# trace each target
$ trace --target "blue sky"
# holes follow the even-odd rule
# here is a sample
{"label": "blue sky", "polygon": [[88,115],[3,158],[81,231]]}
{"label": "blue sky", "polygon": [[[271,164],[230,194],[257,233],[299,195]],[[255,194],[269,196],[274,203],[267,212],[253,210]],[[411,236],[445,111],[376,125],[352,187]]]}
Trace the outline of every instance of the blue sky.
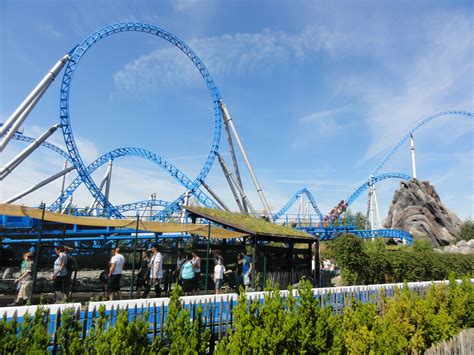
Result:
{"label": "blue sky", "polygon": [[[416,123],[437,112],[454,109],[474,111],[474,15],[474,4],[469,1],[177,1],[4,1],[0,1],[0,121],[4,121],[58,58],[100,27],[117,22],[132,21],[154,24],[178,36],[191,46],[205,63],[229,109],[273,210],[278,210],[300,187],[306,187],[313,193],[324,213],[363,183],[388,151]],[[92,48],[82,60],[75,75],[71,96],[71,121],[82,157],[87,164],[103,153],[118,147],[133,146],[146,148],[172,161],[193,179],[201,168],[211,144],[213,121],[211,99],[197,71],[183,54],[163,40],[144,34],[126,33],[107,38]],[[432,122],[415,135],[419,178],[433,183],[445,204],[462,218],[474,216],[474,124],[472,119],[451,116]],[[134,158],[124,158],[115,161],[111,199],[116,204],[144,199],[154,192],[162,199],[170,200],[182,193],[182,187],[149,162]],[[40,149],[2,183],[0,192],[2,200],[61,169],[63,161],[53,153]],[[36,136],[59,120],[59,83],[57,79],[23,126],[26,135]],[[403,146],[383,171],[410,173],[409,146]],[[398,181],[384,181],[377,186],[381,215],[385,217]],[[41,201],[51,202],[59,193],[59,181],[19,201],[33,206]],[[234,206],[219,166],[215,164],[207,181],[230,205]],[[12,142],[2,154],[2,165],[23,148],[24,143]],[[244,174],[246,191],[257,208],[261,207],[248,175]],[[91,199],[86,190],[80,189],[75,197],[76,203],[88,205]],[[366,196],[362,196],[352,209],[366,212]],[[50,141],[64,147],[62,135],[58,131]],[[99,182],[105,168],[92,175]],[[222,153],[228,151],[222,138]]]}

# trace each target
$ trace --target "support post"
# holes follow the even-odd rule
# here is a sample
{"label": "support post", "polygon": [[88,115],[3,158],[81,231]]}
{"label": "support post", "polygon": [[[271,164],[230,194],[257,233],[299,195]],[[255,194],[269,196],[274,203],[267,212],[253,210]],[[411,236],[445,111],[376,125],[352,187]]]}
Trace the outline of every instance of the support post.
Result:
{"label": "support post", "polygon": [[[229,128],[228,122],[224,117],[225,117],[225,113],[223,113],[224,128],[225,128],[226,136],[228,141],[229,149],[231,156],[232,162],[233,164],[237,182],[239,186],[242,190],[243,192],[243,187],[241,179],[237,160],[232,139]],[[243,206],[245,212],[248,213],[247,205],[245,201],[243,196],[241,195]]]}
{"label": "support post", "polygon": [[248,199],[244,191],[242,190],[230,171],[228,169],[224,159],[223,158],[219,153],[216,153],[219,161],[223,169],[227,174],[227,175],[233,184],[237,189],[242,197],[242,201],[246,201],[248,206],[250,209],[253,215],[257,215],[255,210]]}
{"label": "support post", "polygon": [[139,221],[139,215],[137,211],[136,218],[136,228],[134,242],[133,248],[132,263],[132,276],[130,290],[130,299],[134,298],[133,297],[133,292],[135,281],[135,277],[136,257],[137,241],[138,237]]}
{"label": "support post", "polygon": [[202,182],[203,187],[209,192],[214,199],[218,202],[224,210],[229,211],[231,210],[227,207],[227,206],[209,186],[204,182]]}
{"label": "support post", "polygon": [[209,220],[208,225],[208,234],[207,239],[206,258],[205,277],[205,292],[207,295],[208,290],[208,286],[209,268],[209,261],[210,247],[211,227],[211,223]]}
{"label": "support post", "polygon": [[262,189],[260,185],[253,169],[250,163],[249,159],[245,150],[231,118],[226,106],[221,99],[220,103],[224,118],[229,126],[234,136],[240,151],[248,169],[255,186],[263,205],[265,213],[268,218],[271,218],[271,212]]}
{"label": "support post", "polygon": [[218,159],[225,176],[226,179],[236,202],[240,212],[244,214],[244,210],[238,195],[232,182],[229,175],[230,175],[229,171],[227,171],[226,167],[222,163],[219,159]]}
{"label": "support post", "polygon": [[257,250],[256,235],[252,236],[252,284],[252,289],[255,290],[256,286],[256,273],[257,267],[256,262]]}
{"label": "support post", "polygon": [[33,142],[29,145],[20,153],[16,156],[2,168],[0,170],[0,181],[4,179],[8,175],[22,162],[57,130],[61,126],[58,124],[56,124],[51,127]]}
{"label": "support post", "polygon": [[39,258],[41,250],[41,245],[42,231],[44,219],[45,211],[45,205],[44,201],[41,205],[42,211],[42,215],[40,223],[39,230],[38,239],[35,252],[35,258],[33,270],[32,280],[32,284],[31,293],[29,298],[31,303],[33,302],[33,297],[37,280],[37,277]]}
{"label": "support post", "polygon": [[3,203],[12,203],[21,198],[27,195],[32,192],[33,192],[46,185],[62,176],[64,176],[69,172],[75,169],[75,167],[73,166],[61,171],[48,178],[16,195],[9,199],[4,201]]}
{"label": "support post", "polygon": [[412,172],[412,177],[415,179],[417,179],[416,168],[415,154],[414,139],[412,134],[410,134],[410,146],[411,154]]}
{"label": "support post", "polygon": [[[64,174],[62,180],[61,187],[60,196],[63,196],[65,187],[66,175],[67,174]],[[59,213],[63,212],[62,211],[62,208],[63,202],[62,199],[59,206]],[[64,162],[63,170],[65,170],[67,169],[67,165],[68,161],[66,159]]]}

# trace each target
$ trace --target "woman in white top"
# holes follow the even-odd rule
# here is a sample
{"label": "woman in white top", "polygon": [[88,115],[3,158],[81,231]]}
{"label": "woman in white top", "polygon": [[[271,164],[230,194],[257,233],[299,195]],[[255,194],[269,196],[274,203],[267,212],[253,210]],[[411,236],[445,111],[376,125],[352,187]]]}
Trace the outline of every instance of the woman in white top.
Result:
{"label": "woman in white top", "polygon": [[51,280],[53,281],[54,299],[55,302],[62,302],[65,297],[65,283],[68,272],[66,267],[67,261],[67,256],[65,253],[65,247],[61,245],[56,248],[56,253],[59,257],[54,261],[53,272],[51,276]]}
{"label": "woman in white top", "polygon": [[195,250],[191,250],[192,257],[193,269],[195,275],[194,280],[194,289],[195,293],[199,293],[201,280],[201,260],[199,256],[197,254]]}
{"label": "woman in white top", "polygon": [[146,288],[143,296],[146,298],[147,297],[151,287],[154,287],[155,292],[157,297],[161,297],[161,285],[163,276],[162,261],[162,256],[158,249],[158,244],[152,244],[152,254],[149,265],[150,271],[150,285]]}

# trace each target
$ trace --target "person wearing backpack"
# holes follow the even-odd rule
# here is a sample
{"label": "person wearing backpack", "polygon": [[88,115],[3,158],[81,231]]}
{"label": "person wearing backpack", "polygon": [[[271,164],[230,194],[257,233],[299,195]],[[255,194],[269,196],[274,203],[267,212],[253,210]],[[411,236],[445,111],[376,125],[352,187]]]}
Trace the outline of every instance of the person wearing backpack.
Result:
{"label": "person wearing backpack", "polygon": [[195,282],[194,283],[195,274],[193,270],[193,266],[194,264],[192,259],[185,261],[181,268],[181,272],[180,277],[181,277],[183,290],[185,294],[188,294],[192,292],[194,288]]}

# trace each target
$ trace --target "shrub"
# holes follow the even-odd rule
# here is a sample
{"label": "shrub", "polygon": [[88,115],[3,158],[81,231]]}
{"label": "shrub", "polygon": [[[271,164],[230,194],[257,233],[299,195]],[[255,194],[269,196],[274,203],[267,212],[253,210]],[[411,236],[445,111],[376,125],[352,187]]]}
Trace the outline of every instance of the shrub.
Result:
{"label": "shrub", "polygon": [[459,234],[459,237],[463,240],[470,241],[468,240],[474,239],[474,221],[470,220],[472,219],[468,219],[462,223]]}

